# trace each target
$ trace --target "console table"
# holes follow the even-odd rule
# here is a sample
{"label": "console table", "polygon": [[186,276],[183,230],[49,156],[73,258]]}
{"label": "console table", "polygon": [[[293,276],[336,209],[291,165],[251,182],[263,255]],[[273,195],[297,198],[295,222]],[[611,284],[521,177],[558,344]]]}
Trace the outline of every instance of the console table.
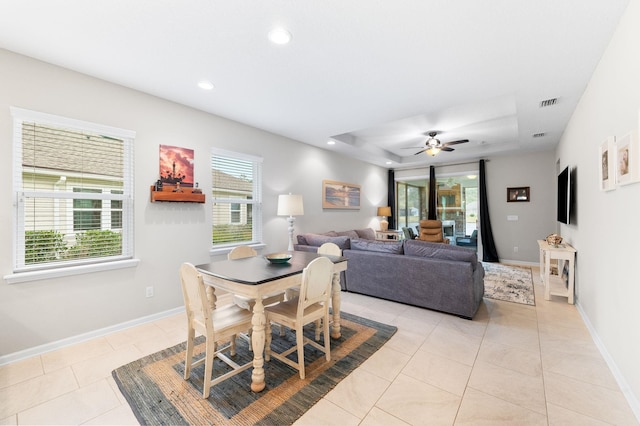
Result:
{"label": "console table", "polygon": [[[576,250],[568,244],[560,244],[556,247],[548,244],[546,240],[538,240],[540,255],[540,276],[545,288],[545,300],[550,300],[552,295],[556,296],[567,297],[569,303],[574,305],[574,284],[575,260]],[[551,259],[557,259],[557,273],[551,273]]]}

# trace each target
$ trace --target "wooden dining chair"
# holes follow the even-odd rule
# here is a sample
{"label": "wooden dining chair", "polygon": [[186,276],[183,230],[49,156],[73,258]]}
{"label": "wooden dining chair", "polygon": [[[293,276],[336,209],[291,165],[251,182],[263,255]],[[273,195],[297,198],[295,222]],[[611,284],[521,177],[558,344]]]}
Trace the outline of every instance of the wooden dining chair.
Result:
{"label": "wooden dining chair", "polygon": [[[202,276],[191,263],[183,263],[180,269],[180,277],[187,317],[188,329],[185,363],[184,379],[189,380],[191,369],[204,363],[205,367],[203,382],[203,398],[208,398],[211,387],[251,367],[253,362],[251,358],[247,363],[240,365],[223,353],[229,350],[231,356],[236,355],[236,336],[240,333],[250,329],[252,316],[250,312],[232,304],[219,308],[211,309],[207,299],[205,287]],[[205,357],[193,362],[194,342],[196,332],[205,336],[206,351]],[[215,356],[231,367],[232,370],[212,380],[213,367]],[[216,342],[230,342],[226,345],[219,348]]]}
{"label": "wooden dining chair", "polygon": [[[234,260],[256,256],[257,252],[252,247],[244,245],[233,247],[233,249],[228,253],[227,259]],[[233,303],[252,312],[255,304],[255,300],[244,296],[237,295],[233,295]],[[264,306],[265,306],[284,301],[285,297],[284,291],[267,295],[264,296],[262,300]]]}
{"label": "wooden dining chair", "polygon": [[[328,242],[322,244],[317,250],[317,254],[323,254],[337,256],[342,256],[342,249],[335,243]],[[289,288],[286,292],[287,299],[291,299],[299,295],[299,288]],[[316,323],[315,341],[319,341],[322,325],[322,320],[318,319]]]}
{"label": "wooden dining chair", "polygon": [[[289,327],[296,332],[296,345],[281,353],[273,352],[271,349],[272,331],[266,332],[265,359],[269,361],[271,356],[297,369],[301,379],[305,379],[304,346],[307,344],[311,345],[325,353],[325,359],[330,362],[329,309],[329,301],[333,272],[333,264],[327,257],[319,257],[310,262],[303,271],[299,297],[265,308],[268,323],[273,322]],[[304,336],[303,331],[303,326],[320,319],[323,323],[324,345]],[[297,351],[297,362],[287,358],[293,351]]]}
{"label": "wooden dining chair", "polygon": [[[233,247],[226,257],[230,260],[236,260],[256,256],[257,252],[252,247],[244,245]],[[256,301],[254,299],[239,295],[234,294],[232,299],[234,304],[242,308],[252,312]],[[263,306],[266,306],[285,301],[285,292],[279,292],[266,295],[262,298]],[[250,350],[252,350],[252,328],[249,328],[248,333],[244,333],[240,336],[247,340]],[[280,335],[284,335],[285,331],[283,327],[280,327]]]}

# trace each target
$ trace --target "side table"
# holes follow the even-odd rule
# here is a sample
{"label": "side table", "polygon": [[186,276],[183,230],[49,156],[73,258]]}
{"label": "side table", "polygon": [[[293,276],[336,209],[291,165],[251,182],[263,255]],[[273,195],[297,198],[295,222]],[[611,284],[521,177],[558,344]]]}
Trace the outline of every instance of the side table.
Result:
{"label": "side table", "polygon": [[376,232],[375,230],[377,240],[397,240],[401,239],[402,231],[394,230],[389,230],[385,231],[377,230]]}
{"label": "side table", "polygon": [[[574,298],[575,260],[576,250],[568,244],[561,244],[556,247],[550,245],[544,240],[538,240],[540,252],[540,275],[545,288],[545,300],[550,300],[552,295],[556,296],[567,297],[569,303],[574,305]],[[557,273],[551,274],[551,259],[558,259],[557,269]]]}

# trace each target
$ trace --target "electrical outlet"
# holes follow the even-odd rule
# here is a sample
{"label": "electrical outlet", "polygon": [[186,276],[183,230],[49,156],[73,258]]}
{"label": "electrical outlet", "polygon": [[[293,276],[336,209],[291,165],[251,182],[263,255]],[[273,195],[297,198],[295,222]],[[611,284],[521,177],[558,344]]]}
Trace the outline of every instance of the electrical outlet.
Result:
{"label": "electrical outlet", "polygon": [[513,249],[514,253],[518,253],[519,248],[516,246],[515,245]]}
{"label": "electrical outlet", "polygon": [[154,296],[154,288],[151,286],[147,287],[146,288],[146,297],[149,298]]}

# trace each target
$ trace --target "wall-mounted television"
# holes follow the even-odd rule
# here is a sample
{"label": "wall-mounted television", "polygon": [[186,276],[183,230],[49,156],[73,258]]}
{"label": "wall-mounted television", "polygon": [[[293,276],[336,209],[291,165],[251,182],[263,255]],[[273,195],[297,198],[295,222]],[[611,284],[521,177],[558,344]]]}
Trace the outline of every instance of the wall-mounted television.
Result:
{"label": "wall-mounted television", "polygon": [[571,197],[572,192],[571,187],[572,183],[570,166],[568,166],[558,175],[557,182],[557,220],[562,223],[569,224],[571,215],[571,206],[572,202]]}

